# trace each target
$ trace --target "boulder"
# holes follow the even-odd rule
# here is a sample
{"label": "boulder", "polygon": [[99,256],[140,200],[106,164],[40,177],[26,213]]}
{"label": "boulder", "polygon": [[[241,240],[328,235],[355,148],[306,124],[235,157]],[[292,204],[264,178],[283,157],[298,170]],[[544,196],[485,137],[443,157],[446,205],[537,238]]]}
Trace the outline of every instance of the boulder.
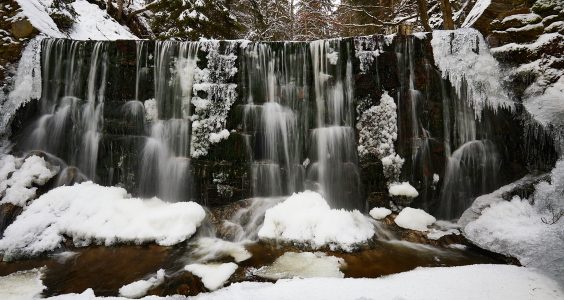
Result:
{"label": "boulder", "polygon": [[27,38],[31,36],[34,32],[34,28],[30,22],[26,19],[24,19],[13,22],[11,28],[11,33],[17,38]]}

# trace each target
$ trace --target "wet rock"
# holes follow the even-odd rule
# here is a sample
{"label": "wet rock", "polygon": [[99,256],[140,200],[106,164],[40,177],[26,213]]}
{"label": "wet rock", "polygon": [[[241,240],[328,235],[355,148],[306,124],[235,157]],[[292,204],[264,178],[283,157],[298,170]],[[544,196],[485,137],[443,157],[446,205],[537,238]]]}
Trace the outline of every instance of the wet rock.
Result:
{"label": "wet rock", "polygon": [[23,210],[23,208],[19,206],[14,205],[10,203],[5,203],[0,205],[0,238],[2,237],[5,230],[8,226],[14,222],[16,218]]}
{"label": "wet rock", "polygon": [[59,186],[64,186],[62,185],[69,186],[86,181],[89,179],[83,174],[82,174],[78,168],[73,166],[69,166],[69,167],[64,168],[58,176],[56,185]]}
{"label": "wet rock", "polygon": [[207,292],[207,291],[199,277],[196,276],[186,271],[181,271],[171,276],[166,278],[164,283],[159,286],[152,289],[148,291],[148,295],[165,296],[177,295],[190,296],[194,296],[200,293]]}

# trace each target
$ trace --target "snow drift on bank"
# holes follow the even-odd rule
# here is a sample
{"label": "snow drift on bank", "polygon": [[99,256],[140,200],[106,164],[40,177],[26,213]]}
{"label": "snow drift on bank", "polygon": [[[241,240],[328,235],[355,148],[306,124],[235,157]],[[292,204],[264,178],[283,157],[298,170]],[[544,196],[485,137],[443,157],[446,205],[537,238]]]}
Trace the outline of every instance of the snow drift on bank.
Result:
{"label": "snow drift on bank", "polygon": [[116,187],[104,187],[90,182],[86,182],[72,186],[63,186],[52,190],[32,202],[15,221],[6,229],[4,237],[0,242],[0,253],[4,254],[4,260],[19,256],[34,255],[60,247],[65,235],[71,237],[76,246],[86,246],[93,242],[109,245],[120,242],[155,242],[161,245],[172,245],[185,240],[195,233],[205,216],[205,211],[201,206],[193,202],[166,203],[156,198],[145,200],[129,197],[125,189]]}
{"label": "snow drift on bank", "polygon": [[[564,257],[561,252],[564,247],[564,218],[558,218],[558,214],[564,211],[564,160],[560,160],[552,172],[551,177],[551,184],[545,181],[538,183],[535,187],[535,192],[531,199],[521,199],[516,196],[510,201],[504,201],[501,197],[501,193],[497,191],[477,199],[483,202],[490,198],[489,207],[485,207],[477,219],[468,223],[464,229],[464,233],[467,238],[481,247],[496,252],[515,257],[525,266],[534,267],[547,272],[564,283]],[[506,187],[499,190],[507,190]]]}
{"label": "snow drift on bank", "polygon": [[307,244],[315,248],[326,246],[347,251],[352,251],[354,245],[364,242],[372,237],[375,233],[373,225],[369,219],[356,210],[351,211],[331,209],[324,198],[318,193],[311,191],[306,191],[299,193],[295,193],[283,202],[267,210],[262,228],[258,231],[258,236],[263,239],[274,239],[283,241]]}
{"label": "snow drift on bank", "polygon": [[541,274],[527,268],[505,265],[472,265],[468,266],[445,268],[421,268],[407,272],[374,279],[359,279],[315,278],[296,280],[278,280],[275,284],[267,283],[246,282],[233,284],[226,288],[213,293],[199,295],[191,299],[205,300],[210,299],[260,299],[293,300],[306,299],[310,300],[321,299],[325,300],[390,299],[416,299],[420,300],[431,299],[510,299],[514,300],[529,299],[561,299],[564,295],[557,283]]}

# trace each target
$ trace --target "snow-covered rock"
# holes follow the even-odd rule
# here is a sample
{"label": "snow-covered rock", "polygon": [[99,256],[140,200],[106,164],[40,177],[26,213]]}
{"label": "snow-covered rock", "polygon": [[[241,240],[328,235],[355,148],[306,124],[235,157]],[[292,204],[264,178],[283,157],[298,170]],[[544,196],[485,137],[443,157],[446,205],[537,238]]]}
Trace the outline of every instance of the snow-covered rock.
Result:
{"label": "snow-covered rock", "polygon": [[293,278],[297,277],[301,278],[324,277],[329,277],[344,278],[344,274],[340,271],[340,267],[345,264],[344,260],[341,258],[326,255],[325,253],[319,252],[314,253],[310,252],[294,253],[296,252],[287,252],[275,260],[275,261],[272,265],[262,267],[254,271],[253,275],[273,280],[276,280],[286,278]]}
{"label": "snow-covered rock", "polygon": [[408,229],[420,231],[427,231],[428,229],[427,227],[435,222],[436,218],[422,210],[409,207],[402,209],[402,210],[394,220],[397,225],[403,228]]}
{"label": "snow-covered rock", "polygon": [[351,252],[355,245],[362,243],[371,238],[375,233],[373,225],[369,219],[357,210],[351,211],[331,209],[324,198],[318,193],[311,191],[307,191],[299,193],[295,193],[283,202],[266,211],[263,225],[257,235],[262,239],[270,239],[307,244],[314,248],[328,246],[334,249],[340,249]]}
{"label": "snow-covered rock", "polygon": [[401,197],[414,198],[418,196],[419,194],[416,189],[412,186],[411,186],[409,182],[404,182],[400,183],[391,183],[388,189],[389,195],[395,197]]}
{"label": "snow-covered rock", "polygon": [[384,219],[385,218],[393,212],[390,209],[381,207],[374,207],[374,208],[370,210],[369,215],[375,219],[378,220]]}
{"label": "snow-covered rock", "polygon": [[119,290],[119,295],[128,298],[139,298],[146,295],[146,294],[150,289],[155,287],[163,283],[165,278],[165,270],[161,269],[157,271],[156,275],[146,280],[139,280],[123,286]]}
{"label": "snow-covered rock", "polygon": [[557,163],[552,175],[551,183],[541,182],[535,186],[534,205],[528,200],[515,197],[510,201],[491,201],[489,207],[485,208],[477,219],[468,223],[464,228],[464,234],[467,238],[481,247],[496,252],[515,257],[525,266],[534,267],[549,273],[558,280],[564,281],[564,256],[562,256],[562,250],[564,246],[564,219],[557,216],[564,211],[564,159]]}
{"label": "snow-covered rock", "polygon": [[238,268],[237,264],[233,263],[224,263],[222,264],[192,264],[185,266],[185,270],[186,270],[199,277],[200,277],[204,285],[207,289],[212,291],[222,287],[236,270]]}
{"label": "snow-covered rock", "polygon": [[[37,188],[31,185],[43,185],[57,174],[58,168],[51,166],[41,157],[34,155],[28,157],[22,163],[18,161],[12,155],[8,155],[0,159],[0,172],[0,196],[4,194],[0,201],[0,204],[8,203],[23,207],[28,200],[35,198]],[[7,178],[9,172],[13,172],[9,178]],[[21,163],[20,167],[15,165]]]}
{"label": "snow-covered rock", "polygon": [[121,242],[155,242],[161,245],[172,245],[185,240],[192,236],[205,217],[205,211],[201,206],[193,202],[166,203],[156,198],[146,200],[135,198],[130,198],[125,189],[116,187],[105,187],[89,182],[55,188],[32,202],[5,231],[4,236],[0,241],[0,253],[4,254],[5,260],[21,256],[35,255],[58,248],[67,236],[73,239],[74,246],[85,246],[94,242],[109,245]]}

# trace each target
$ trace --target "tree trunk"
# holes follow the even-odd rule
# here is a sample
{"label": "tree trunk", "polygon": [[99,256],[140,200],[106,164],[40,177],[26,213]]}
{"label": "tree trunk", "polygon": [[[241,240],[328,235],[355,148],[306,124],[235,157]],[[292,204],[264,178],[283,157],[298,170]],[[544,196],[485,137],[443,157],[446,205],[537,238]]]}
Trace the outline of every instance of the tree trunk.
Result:
{"label": "tree trunk", "polygon": [[117,0],[118,11],[117,16],[117,17],[120,22],[122,19],[124,3],[124,0]]}
{"label": "tree trunk", "polygon": [[455,29],[455,26],[453,20],[452,13],[452,9],[449,0],[441,0],[441,6],[443,17],[443,29],[447,30],[451,30]]}
{"label": "tree trunk", "polygon": [[110,12],[110,9],[112,0],[107,0],[106,11],[109,12]]}
{"label": "tree trunk", "polygon": [[429,19],[427,7],[427,1],[425,0],[417,0],[418,7],[420,19],[425,31],[429,32],[433,31],[429,24]]}

